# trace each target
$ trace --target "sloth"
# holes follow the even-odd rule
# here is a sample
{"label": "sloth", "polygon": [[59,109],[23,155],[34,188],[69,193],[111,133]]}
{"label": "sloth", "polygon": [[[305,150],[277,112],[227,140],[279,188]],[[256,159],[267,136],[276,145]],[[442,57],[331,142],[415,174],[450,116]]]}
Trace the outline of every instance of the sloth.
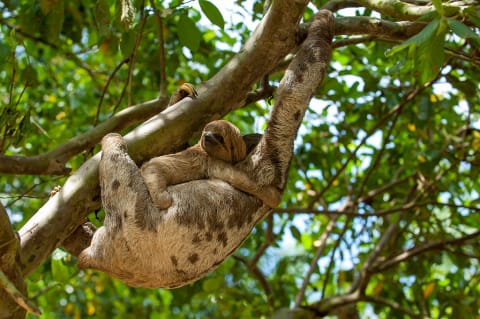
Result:
{"label": "sloth", "polygon": [[[198,143],[187,149],[173,154],[156,157],[141,166],[141,173],[155,206],[160,209],[166,209],[171,206],[172,198],[166,190],[168,186],[195,180],[205,179],[209,177],[209,166],[220,166],[226,163],[235,164],[246,158],[248,150],[252,149],[260,139],[261,135],[253,134],[242,136],[239,129],[233,124],[224,120],[217,120],[206,125]],[[237,179],[230,179],[231,183],[241,190],[256,196],[270,206],[275,207],[280,200],[278,192],[261,190],[257,189],[254,182],[244,175],[240,179],[237,173]],[[171,97],[168,106],[169,107],[188,97],[195,98],[199,95],[193,85],[189,83],[183,83]]]}
{"label": "sloth", "polygon": [[[155,206],[160,209],[166,209],[171,206],[172,198],[166,190],[168,185],[174,185],[194,180],[207,179],[209,176],[209,166],[222,165],[222,161],[225,163],[235,164],[246,158],[247,152],[247,146],[238,128],[228,121],[222,120],[217,120],[206,125],[203,131],[199,142],[195,145],[183,151],[171,155],[167,155],[154,158],[142,165],[141,172],[151,197]],[[231,181],[238,189],[249,193],[259,198],[271,207],[275,207],[280,200],[277,192],[267,192],[259,190],[255,187],[255,183],[244,176],[239,184],[238,179]],[[244,183],[250,185],[245,187]]]}
{"label": "sloth", "polygon": [[203,131],[199,142],[195,145],[183,151],[171,155],[167,155],[154,158],[142,165],[141,172],[153,201],[156,207],[160,209],[167,209],[171,204],[171,197],[166,190],[167,186],[183,183],[188,181],[208,178],[208,171],[209,157],[216,158],[232,164],[236,163],[246,157],[246,146],[238,128],[229,122],[222,120],[217,120],[206,125]]}
{"label": "sloth", "polygon": [[[182,286],[201,278],[217,267],[241,245],[256,224],[277,205],[286,186],[288,171],[293,154],[293,143],[309,102],[325,73],[331,54],[331,42],[334,32],[334,21],[332,13],[323,9],[313,19],[306,39],[285,73],[277,91],[277,95],[266,130],[259,142],[243,160],[229,151],[224,159],[212,157],[203,149],[207,162],[201,175],[209,177],[172,185],[162,186],[171,182],[163,174],[160,187],[153,182],[149,191],[145,177],[152,167],[141,170],[129,156],[126,143],[119,134],[107,134],[102,141],[102,154],[99,166],[99,177],[103,207],[106,213],[104,225],[95,232],[89,246],[78,255],[78,266],[102,271],[134,287],[162,288],[174,288]],[[151,195],[157,189],[161,195],[160,202],[154,202]],[[214,145],[220,148],[225,145],[225,135],[223,144],[217,136]],[[162,206],[170,206],[166,209],[158,209]],[[201,143],[193,148],[203,147]]]}

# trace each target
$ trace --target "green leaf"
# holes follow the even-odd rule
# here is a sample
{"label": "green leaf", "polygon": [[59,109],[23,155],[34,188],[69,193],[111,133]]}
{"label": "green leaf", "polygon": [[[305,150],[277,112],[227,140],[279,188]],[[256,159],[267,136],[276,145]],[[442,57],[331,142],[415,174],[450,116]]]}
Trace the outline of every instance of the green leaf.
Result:
{"label": "green leaf", "polygon": [[290,225],[290,230],[292,235],[296,240],[301,241],[301,233],[297,227],[293,225],[291,227]]}
{"label": "green leaf", "polygon": [[[58,3],[57,1],[45,0],[39,0],[40,8],[43,14],[46,15],[47,15],[54,6]],[[62,2],[64,1],[59,1]]]}
{"label": "green leaf", "polygon": [[434,36],[439,27],[440,21],[439,19],[435,19],[426,26],[421,32],[414,36],[408,39],[399,45],[394,47],[390,50],[386,52],[386,56],[389,57],[413,45],[418,46],[422,45],[424,43]]}
{"label": "green leaf", "polygon": [[67,282],[70,276],[68,269],[68,268],[64,263],[62,259],[60,259],[52,258],[51,262],[51,266],[52,274],[55,280],[61,282]]}
{"label": "green leaf", "polygon": [[223,29],[225,24],[224,18],[219,10],[214,4],[209,1],[205,0],[200,0],[199,3],[200,7],[203,12],[212,23]]}
{"label": "green leaf", "polygon": [[6,43],[2,42],[0,42],[0,64],[5,65],[8,60],[11,56],[11,50],[10,46]]}
{"label": "green leaf", "polygon": [[48,39],[52,42],[56,42],[62,30],[64,19],[64,1],[57,1],[50,9],[48,14],[46,18],[46,25],[47,29],[46,31]]}
{"label": "green leaf", "polygon": [[[440,71],[443,64],[445,55],[444,52],[444,46],[446,30],[446,23],[443,19],[442,21],[438,26],[437,32],[425,42],[419,46],[417,51],[415,57],[417,67],[416,69],[420,72],[420,82],[423,84],[428,82],[434,79]],[[433,51],[436,54],[432,54]]]}
{"label": "green leaf", "polygon": [[130,31],[122,34],[122,36],[120,44],[120,49],[122,53],[122,56],[125,58],[129,57],[132,53],[134,48],[136,39],[136,35],[134,31]]}
{"label": "green leaf", "polygon": [[33,66],[29,64],[22,70],[21,75],[22,81],[28,85],[29,86],[36,86],[38,82],[38,76],[37,71]]}
{"label": "green leaf", "polygon": [[448,24],[453,32],[457,35],[462,38],[472,38],[479,37],[479,35],[477,34],[471,29],[467,26],[461,22],[456,20],[450,19],[448,19]]}
{"label": "green leaf", "polygon": [[109,4],[107,0],[98,0],[96,3],[94,12],[95,18],[95,22],[98,30],[100,34],[105,35],[110,33],[110,29],[109,27],[111,19]]}
{"label": "green leaf", "polygon": [[442,0],[432,0],[432,2],[436,10],[439,14],[443,16],[444,14],[444,10],[442,4]]}
{"label": "green leaf", "polygon": [[180,30],[178,35],[180,44],[189,48],[192,52],[196,52],[200,46],[201,36],[201,32],[197,27],[194,21],[190,19],[187,15],[181,15],[179,21],[178,26],[178,30]]}
{"label": "green leaf", "polygon": [[480,27],[480,14],[476,11],[474,7],[473,6],[466,9],[465,8],[465,13],[467,14],[470,21],[474,23],[477,27]]}
{"label": "green leaf", "polygon": [[219,290],[224,284],[224,278],[220,276],[216,276],[207,279],[203,281],[202,286],[204,291],[207,292],[214,292]]}

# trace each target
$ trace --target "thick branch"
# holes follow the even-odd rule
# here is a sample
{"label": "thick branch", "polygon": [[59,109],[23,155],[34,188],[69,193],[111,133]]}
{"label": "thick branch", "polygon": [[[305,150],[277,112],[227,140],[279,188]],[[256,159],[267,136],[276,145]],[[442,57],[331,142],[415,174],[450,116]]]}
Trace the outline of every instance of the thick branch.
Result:
{"label": "thick branch", "polygon": [[79,135],[50,151],[42,154],[30,157],[10,156],[0,156],[0,173],[9,174],[56,175],[62,175],[67,174],[70,170],[64,166],[70,158],[87,149],[95,146],[105,134],[115,131],[120,131],[132,125],[143,121],[162,111],[168,105],[168,98],[151,101],[129,107],[87,132]]}
{"label": "thick branch", "polygon": [[[210,80],[199,90],[199,97],[194,100],[183,100],[174,107],[169,108],[126,136],[130,154],[134,159],[141,161],[166,152],[184,143],[190,136],[192,131],[198,130],[208,122],[221,117],[244,103],[247,94],[254,83],[267,73],[289,52],[296,46],[296,29],[308,1],[291,1],[284,0],[273,2],[269,11],[240,52]],[[49,200],[27,223],[20,231],[22,239],[22,257],[24,274],[30,273],[71,233],[82,223],[88,213],[99,207],[98,167],[99,153],[83,165],[77,172],[68,179],[61,191]]]}
{"label": "thick branch", "polygon": [[[417,5],[396,0],[356,0],[361,5],[374,10],[391,17],[407,20],[414,21],[423,16],[436,11],[435,7],[431,4],[425,5]],[[446,3],[442,4],[445,16],[450,17],[459,14],[463,9],[467,7],[469,2],[471,4],[474,2],[466,1],[461,1],[454,5]]]}
{"label": "thick branch", "polygon": [[[369,17],[355,16],[357,17],[339,17],[335,18],[335,35],[339,36],[342,35],[366,35],[375,36],[376,39],[392,41],[396,40],[397,41],[404,40],[420,32],[428,23],[420,22],[403,21],[395,22]],[[310,23],[309,22],[302,24],[299,28],[298,33],[299,39],[304,39],[307,35],[307,33]]]}
{"label": "thick branch", "polygon": [[403,40],[409,38],[422,30],[428,23],[404,21],[395,22],[369,17],[340,17],[335,20],[335,31],[336,35],[364,35],[366,34],[375,36],[379,39],[388,40]]}
{"label": "thick branch", "polygon": [[2,318],[25,318],[25,309],[35,313],[39,314],[39,311],[25,296],[26,291],[22,275],[18,264],[19,244],[18,239],[14,232],[5,208],[0,204],[0,314]]}

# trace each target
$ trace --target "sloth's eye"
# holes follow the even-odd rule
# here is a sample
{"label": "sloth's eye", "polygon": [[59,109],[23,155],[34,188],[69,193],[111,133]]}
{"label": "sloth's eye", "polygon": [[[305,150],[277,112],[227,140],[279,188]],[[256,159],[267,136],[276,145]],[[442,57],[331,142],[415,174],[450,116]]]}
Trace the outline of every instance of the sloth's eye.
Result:
{"label": "sloth's eye", "polygon": [[207,133],[205,133],[204,136],[205,142],[224,145],[224,139],[222,135],[220,134],[209,132]]}

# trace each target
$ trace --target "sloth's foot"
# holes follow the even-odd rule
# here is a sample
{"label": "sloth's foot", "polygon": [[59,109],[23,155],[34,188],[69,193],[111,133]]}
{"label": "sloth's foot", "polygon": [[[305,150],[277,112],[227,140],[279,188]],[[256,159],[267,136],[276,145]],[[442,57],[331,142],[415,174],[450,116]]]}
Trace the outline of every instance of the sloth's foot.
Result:
{"label": "sloth's foot", "polygon": [[172,198],[169,193],[168,194],[165,190],[164,192],[160,192],[156,194],[151,194],[152,199],[154,206],[161,210],[168,209],[172,204]]}
{"label": "sloth's foot", "polygon": [[168,106],[174,105],[175,104],[186,97],[195,98],[198,96],[197,92],[193,85],[189,83],[183,83],[171,97]]}
{"label": "sloth's foot", "polygon": [[107,150],[111,149],[116,150],[120,150],[126,152],[127,150],[127,146],[123,138],[120,134],[116,133],[108,133],[108,134],[104,136],[101,142],[102,149],[104,152]]}

